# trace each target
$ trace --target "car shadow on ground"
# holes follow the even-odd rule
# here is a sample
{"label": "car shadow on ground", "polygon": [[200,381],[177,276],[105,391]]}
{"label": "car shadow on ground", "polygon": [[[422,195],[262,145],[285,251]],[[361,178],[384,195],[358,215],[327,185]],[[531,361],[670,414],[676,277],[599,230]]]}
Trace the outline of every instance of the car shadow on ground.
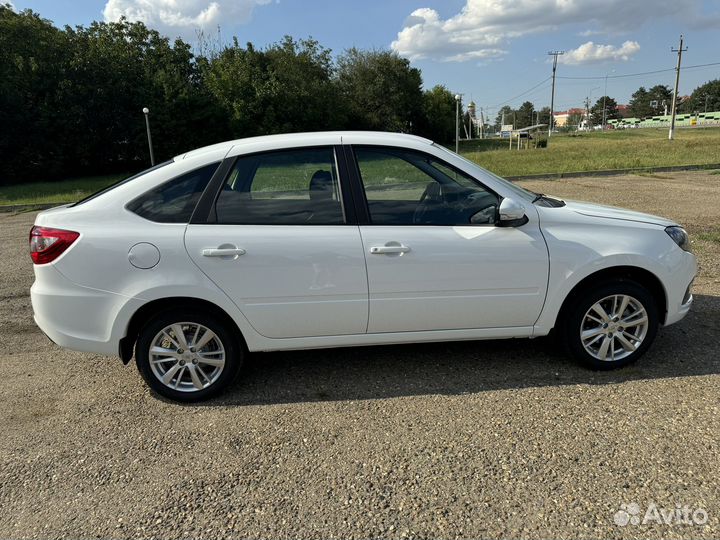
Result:
{"label": "car shadow on ground", "polygon": [[582,384],[594,385],[613,384],[629,381],[705,375],[720,373],[718,342],[720,335],[720,297],[699,295],[690,314],[678,324],[660,330],[654,344],[645,356],[632,366],[607,372],[592,371],[577,364],[563,354],[551,338],[460,342],[349,348],[252,354],[246,360],[240,379],[220,397],[204,404],[209,406],[279,404],[284,403],[362,400],[437,394],[444,395],[460,395],[495,390]]}

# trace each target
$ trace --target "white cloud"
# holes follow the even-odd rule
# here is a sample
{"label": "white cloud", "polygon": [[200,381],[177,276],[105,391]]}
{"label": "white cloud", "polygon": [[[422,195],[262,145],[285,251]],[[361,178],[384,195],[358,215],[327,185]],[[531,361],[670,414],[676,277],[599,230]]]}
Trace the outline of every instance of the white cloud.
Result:
{"label": "white cloud", "polygon": [[596,26],[600,31],[607,32],[627,31],[638,27],[645,21],[679,14],[686,15],[698,12],[701,0],[466,0],[466,4],[458,14],[443,20],[435,9],[421,8],[412,12],[390,47],[398,53],[411,59],[429,58],[446,61],[462,61],[480,58],[491,58],[504,54],[507,43],[514,38],[534,33],[576,26],[578,31],[588,25]]}
{"label": "white cloud", "polygon": [[607,33],[599,30],[593,30],[589,29],[577,33],[578,36],[585,37],[590,37],[590,36],[606,34]]}
{"label": "white cloud", "polygon": [[626,41],[619,47],[611,45],[603,45],[588,41],[575,49],[568,51],[562,56],[558,57],[559,62],[573,65],[611,61],[626,61],[640,50],[640,46],[638,42],[634,41]]}
{"label": "white cloud", "polygon": [[210,29],[218,25],[223,26],[231,26],[248,22],[255,7],[261,5],[268,4],[272,0],[217,0],[213,1],[203,0],[107,0],[103,13],[105,21],[117,21],[123,16],[132,21],[141,21],[153,28],[170,35],[193,35],[197,28]]}

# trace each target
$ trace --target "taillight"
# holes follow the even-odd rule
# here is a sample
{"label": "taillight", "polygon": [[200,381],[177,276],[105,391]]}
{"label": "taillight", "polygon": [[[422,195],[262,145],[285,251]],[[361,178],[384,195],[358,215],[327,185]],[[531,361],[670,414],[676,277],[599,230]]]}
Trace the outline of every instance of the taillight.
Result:
{"label": "taillight", "polygon": [[79,236],[78,232],[45,227],[35,226],[31,229],[29,238],[31,258],[35,264],[43,264],[51,262],[61,255],[66,249],[72,245]]}

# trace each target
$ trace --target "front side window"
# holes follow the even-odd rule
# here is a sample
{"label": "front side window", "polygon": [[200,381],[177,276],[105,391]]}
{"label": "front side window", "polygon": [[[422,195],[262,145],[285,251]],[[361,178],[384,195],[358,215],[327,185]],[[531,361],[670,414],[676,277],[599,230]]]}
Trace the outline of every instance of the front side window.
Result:
{"label": "front side window", "polygon": [[344,223],[344,217],[334,152],[333,148],[305,148],[263,153],[238,158],[225,183],[216,203],[217,222],[223,224],[305,225],[335,225]]}
{"label": "front side window", "polygon": [[127,204],[126,208],[140,216],[151,221],[163,223],[188,223],[200,197],[219,165],[219,161],[210,164],[181,175],[154,188]]}
{"label": "front side window", "polygon": [[355,155],[366,196],[371,223],[381,225],[452,225],[495,224],[498,196],[485,189],[473,179],[427,154],[400,149],[377,147],[355,147]]}

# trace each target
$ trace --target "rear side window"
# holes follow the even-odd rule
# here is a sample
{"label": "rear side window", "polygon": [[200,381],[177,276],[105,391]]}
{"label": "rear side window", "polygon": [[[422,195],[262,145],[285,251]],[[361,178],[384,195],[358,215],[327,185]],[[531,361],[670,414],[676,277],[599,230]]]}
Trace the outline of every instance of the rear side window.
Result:
{"label": "rear side window", "polygon": [[219,165],[218,161],[184,174],[166,182],[135,199],[126,205],[127,209],[142,217],[151,221],[163,223],[188,223],[200,197]]}
{"label": "rear side window", "polygon": [[217,222],[223,224],[302,225],[337,225],[345,223],[334,152],[329,148],[305,148],[271,152],[242,157],[237,160],[217,200],[216,206]]}
{"label": "rear side window", "polygon": [[121,180],[89,195],[76,202],[70,206],[77,206],[85,203],[118,187],[143,176],[148,173],[154,171],[171,163],[173,163],[173,160],[168,160],[136,174],[130,177]]}

